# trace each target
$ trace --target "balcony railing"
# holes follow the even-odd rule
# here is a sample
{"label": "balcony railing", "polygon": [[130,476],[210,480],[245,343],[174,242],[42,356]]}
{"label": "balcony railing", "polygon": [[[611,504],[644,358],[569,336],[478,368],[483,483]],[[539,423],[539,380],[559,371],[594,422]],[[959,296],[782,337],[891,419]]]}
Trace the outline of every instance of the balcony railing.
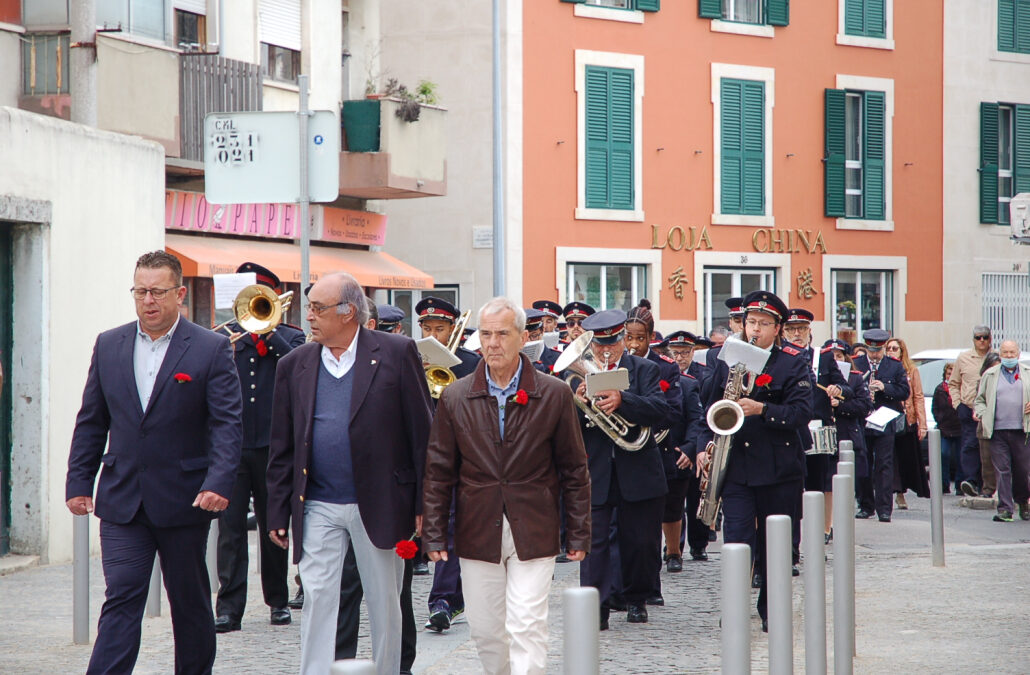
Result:
{"label": "balcony railing", "polygon": [[215,55],[191,55],[187,53],[179,56],[179,113],[181,133],[181,159],[197,161],[203,161],[204,146],[203,131],[205,114],[212,112],[262,111],[262,78],[259,65],[242,62]]}

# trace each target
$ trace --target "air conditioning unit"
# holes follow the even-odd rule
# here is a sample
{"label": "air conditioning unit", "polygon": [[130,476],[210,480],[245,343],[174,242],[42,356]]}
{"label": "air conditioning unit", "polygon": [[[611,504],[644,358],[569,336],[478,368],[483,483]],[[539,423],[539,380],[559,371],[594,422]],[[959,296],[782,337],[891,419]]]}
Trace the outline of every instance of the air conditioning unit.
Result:
{"label": "air conditioning unit", "polygon": [[1030,193],[1023,192],[1013,196],[1009,205],[1010,211],[1010,239],[1015,242],[1022,244],[1030,244]]}

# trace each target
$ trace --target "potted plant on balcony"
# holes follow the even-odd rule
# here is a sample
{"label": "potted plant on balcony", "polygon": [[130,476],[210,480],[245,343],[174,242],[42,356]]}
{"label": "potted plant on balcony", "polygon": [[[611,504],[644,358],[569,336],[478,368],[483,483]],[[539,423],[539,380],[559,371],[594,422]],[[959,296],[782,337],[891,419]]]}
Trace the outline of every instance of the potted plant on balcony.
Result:
{"label": "potted plant on balcony", "polygon": [[366,100],[345,101],[342,110],[342,121],[346,142],[346,150],[353,152],[377,152],[379,148],[381,99],[389,99],[401,103],[395,113],[397,117],[409,123],[418,121],[422,105],[432,105],[438,102],[437,85],[429,80],[421,80],[413,91],[409,89],[395,78],[390,78],[381,93],[375,93],[371,80],[366,87]]}

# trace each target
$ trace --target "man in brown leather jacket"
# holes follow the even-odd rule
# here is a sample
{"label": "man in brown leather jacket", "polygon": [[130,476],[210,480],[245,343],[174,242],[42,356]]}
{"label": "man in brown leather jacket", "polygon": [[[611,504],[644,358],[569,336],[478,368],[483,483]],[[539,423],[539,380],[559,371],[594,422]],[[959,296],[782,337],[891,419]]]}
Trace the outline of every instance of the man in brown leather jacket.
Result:
{"label": "man in brown leather jacket", "polygon": [[545,673],[547,656],[547,603],[559,542],[559,493],[564,500],[568,558],[580,562],[590,547],[590,486],[586,454],[570,388],[560,380],[540,374],[520,351],[526,339],[524,310],[506,298],[495,298],[481,308],[478,319],[483,358],[474,373],[450,385],[441,397],[430,436],[424,482],[423,543],[431,561],[447,559],[446,535],[452,494],[456,486],[455,551],[461,558],[468,622],[486,673]]}

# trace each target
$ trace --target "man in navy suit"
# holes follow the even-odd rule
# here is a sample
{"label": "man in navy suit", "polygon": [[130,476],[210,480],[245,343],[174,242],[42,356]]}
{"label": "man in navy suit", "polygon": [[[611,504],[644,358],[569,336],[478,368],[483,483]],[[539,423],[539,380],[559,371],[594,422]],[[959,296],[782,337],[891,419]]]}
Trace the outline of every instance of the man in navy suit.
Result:
{"label": "man in navy suit", "polygon": [[124,673],[133,671],[140,644],[141,623],[156,551],[159,555],[172,614],[176,673],[210,673],[215,659],[215,635],[205,554],[210,520],[228,506],[241,451],[241,391],[228,339],[180,318],[179,308],[186,294],[179,260],[162,250],[142,255],[136,263],[133,291],[138,321],[104,332],[97,338],[72,441],[66,485],[67,506],[75,516],[94,512],[93,488],[97,470],[104,464],[97,487],[95,513],[99,517],[103,566],[107,587],[88,673]]}
{"label": "man in navy suit", "polygon": [[304,618],[301,630],[301,672],[306,675],[325,675],[333,661],[343,559],[353,546],[368,609],[374,660],[380,675],[395,675],[400,671],[402,618],[399,598],[402,585],[403,562],[393,549],[398,541],[410,539],[421,527],[422,479],[432,412],[421,359],[411,338],[365,329],[369,314],[361,287],[351,275],[339,273],[325,276],[309,289],[307,314],[314,341],[295,349],[278,363],[273,401],[270,457],[267,471],[269,536],[284,549],[288,546],[287,528],[292,526],[295,539],[294,562],[299,564],[305,590]]}

